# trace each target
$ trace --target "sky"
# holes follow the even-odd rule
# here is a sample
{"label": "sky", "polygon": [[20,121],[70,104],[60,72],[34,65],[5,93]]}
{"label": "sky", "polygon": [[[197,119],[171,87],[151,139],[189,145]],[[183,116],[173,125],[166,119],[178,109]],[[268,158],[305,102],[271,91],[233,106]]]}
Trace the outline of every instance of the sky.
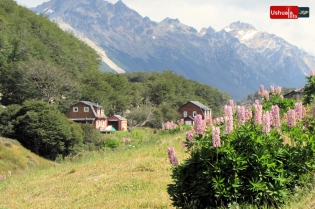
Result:
{"label": "sky", "polygon": [[[315,11],[315,0],[260,0],[256,1],[252,0],[122,0],[128,7],[134,10],[144,17],[146,16],[154,21],[159,22],[167,17],[177,19],[184,24],[193,27],[199,31],[203,27],[207,28],[210,26],[218,31],[234,22],[239,21],[253,25],[257,30],[266,32],[277,35],[285,40],[310,54],[315,56],[315,12],[313,16],[312,11]],[[289,6],[310,7],[310,18],[288,19],[281,20],[279,19],[270,19],[270,6]],[[20,5],[28,7],[34,7],[48,0],[14,0]],[[106,0],[115,4],[118,0]]]}

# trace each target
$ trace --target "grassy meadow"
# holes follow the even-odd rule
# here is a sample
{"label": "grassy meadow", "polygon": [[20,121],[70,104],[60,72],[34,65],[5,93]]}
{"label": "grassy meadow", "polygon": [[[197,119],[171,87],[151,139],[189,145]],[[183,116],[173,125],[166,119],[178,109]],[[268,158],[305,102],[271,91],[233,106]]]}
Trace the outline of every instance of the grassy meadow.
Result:
{"label": "grassy meadow", "polygon": [[[0,209],[47,208],[111,208],[131,208],[173,208],[167,192],[167,184],[172,182],[171,176],[172,171],[167,154],[167,146],[175,147],[177,157],[181,163],[188,155],[181,146],[185,133],[172,135],[166,134],[154,134],[152,129],[134,129],[133,132],[119,132],[104,136],[104,138],[119,140],[121,144],[113,150],[109,148],[96,152],[87,152],[67,159],[59,163],[51,162],[39,157],[25,149],[16,141],[8,139],[0,138],[0,173],[5,174],[10,170],[12,175],[4,180],[0,180]],[[289,203],[281,208],[315,208],[315,197],[314,190],[307,191],[305,190],[290,198]],[[121,142],[123,137],[130,137],[131,141],[127,143]]]}
{"label": "grassy meadow", "polygon": [[[13,175],[0,182],[0,208],[95,208],[172,208],[166,189],[169,182],[171,182],[171,167],[167,155],[167,146],[174,146],[177,151],[177,156],[181,162],[187,155],[181,147],[181,143],[184,139],[184,134],[178,135],[161,135],[153,134],[152,130],[138,129],[130,133],[126,132],[122,132],[109,135],[104,135],[105,138],[112,138],[121,141],[123,137],[130,137],[131,141],[125,144],[123,143],[114,150],[109,149],[105,149],[99,152],[84,153],[79,157],[74,157],[61,163],[54,163],[47,161],[37,163],[42,166],[32,168],[28,166],[27,155],[35,155],[31,153],[19,153],[16,157],[26,159],[20,162],[21,166],[15,170],[13,164],[9,166],[3,166],[6,160],[2,157],[8,152],[12,153],[12,159],[15,152],[16,146],[7,146],[1,145],[1,165],[0,169],[5,173],[11,169]],[[3,153],[3,149],[8,150]]]}

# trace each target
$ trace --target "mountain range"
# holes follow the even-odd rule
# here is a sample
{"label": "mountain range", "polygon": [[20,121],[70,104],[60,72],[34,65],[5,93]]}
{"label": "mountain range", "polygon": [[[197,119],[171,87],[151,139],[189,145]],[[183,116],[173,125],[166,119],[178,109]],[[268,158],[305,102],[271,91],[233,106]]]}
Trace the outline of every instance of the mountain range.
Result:
{"label": "mountain range", "polygon": [[32,9],[37,13],[46,15],[63,29],[72,33],[92,47],[101,55],[103,62],[102,69],[109,71],[114,71],[118,73],[142,71],[162,71],[167,69],[185,77],[210,85],[228,93],[234,100],[240,100],[249,94],[257,91],[260,85],[270,86],[299,87],[305,84],[305,77],[315,65],[315,58],[304,51],[275,35],[256,30],[254,26],[241,22],[235,22],[217,32],[212,27],[202,28],[199,32],[194,28],[181,23],[178,19],[165,18],[162,22],[151,21],[149,17],[143,17],[119,0],[115,4],[102,0],[51,0]]}

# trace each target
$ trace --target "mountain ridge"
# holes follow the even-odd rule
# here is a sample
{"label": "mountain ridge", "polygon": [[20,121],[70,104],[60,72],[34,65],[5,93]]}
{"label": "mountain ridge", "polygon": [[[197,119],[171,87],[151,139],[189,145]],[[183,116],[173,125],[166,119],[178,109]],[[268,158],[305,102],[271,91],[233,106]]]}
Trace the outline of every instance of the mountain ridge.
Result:
{"label": "mountain ridge", "polygon": [[[228,93],[235,99],[240,99],[257,90],[260,84],[267,86],[274,85],[290,87],[299,87],[305,83],[305,76],[315,65],[315,58],[275,35],[257,31],[254,26],[239,22],[235,22],[217,32],[212,27],[204,28],[199,31],[192,27],[182,23],[177,19],[166,18],[159,22],[151,21],[149,17],[144,17],[124,4],[121,0],[113,4],[103,0],[83,1],[74,1],[70,0],[67,4],[59,0],[52,0],[36,7],[34,11],[38,13],[46,13],[51,20],[55,21],[59,18],[101,48],[110,60],[126,72],[162,70],[169,69],[180,75],[210,85]],[[276,47],[272,48],[267,41],[274,42]],[[226,29],[233,26],[233,30]]]}

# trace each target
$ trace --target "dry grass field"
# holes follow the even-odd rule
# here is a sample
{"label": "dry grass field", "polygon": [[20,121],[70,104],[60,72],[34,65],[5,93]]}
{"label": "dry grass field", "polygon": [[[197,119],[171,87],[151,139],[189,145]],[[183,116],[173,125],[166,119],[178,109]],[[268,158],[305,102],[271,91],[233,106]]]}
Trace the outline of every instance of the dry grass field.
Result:
{"label": "dry grass field", "polygon": [[[127,144],[121,144],[116,150],[105,149],[101,151],[85,153],[80,157],[72,158],[60,163],[52,162],[43,159],[23,148],[15,141],[1,138],[0,149],[0,173],[6,174],[9,170],[13,174],[4,180],[0,180],[0,209],[10,209],[37,208],[41,209],[92,208],[125,209],[150,208],[173,208],[166,190],[168,184],[172,182],[171,175],[171,166],[168,160],[167,151],[168,146],[175,147],[176,154],[180,162],[189,156],[180,145],[184,138],[184,134],[170,135],[155,135],[152,131],[136,130],[132,133],[118,134],[114,137],[118,140],[126,136],[131,137],[132,141]],[[290,202],[281,208],[315,208],[314,191],[302,191],[296,196],[290,198]]]}

